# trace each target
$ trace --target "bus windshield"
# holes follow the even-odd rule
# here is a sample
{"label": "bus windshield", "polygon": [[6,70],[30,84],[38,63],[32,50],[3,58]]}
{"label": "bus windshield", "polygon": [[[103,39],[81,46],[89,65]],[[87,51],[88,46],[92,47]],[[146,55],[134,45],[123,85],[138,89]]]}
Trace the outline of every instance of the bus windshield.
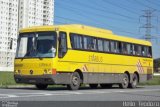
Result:
{"label": "bus windshield", "polygon": [[57,39],[56,32],[41,32],[37,33],[24,33],[20,34],[18,42],[18,44],[16,58],[40,58],[51,57],[51,58],[55,57],[56,53],[56,49]]}

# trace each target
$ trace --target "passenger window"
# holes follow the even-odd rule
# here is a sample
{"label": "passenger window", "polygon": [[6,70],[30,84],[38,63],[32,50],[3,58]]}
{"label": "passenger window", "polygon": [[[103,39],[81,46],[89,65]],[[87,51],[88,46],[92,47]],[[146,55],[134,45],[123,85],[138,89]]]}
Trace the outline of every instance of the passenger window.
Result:
{"label": "passenger window", "polygon": [[138,46],[138,48],[137,55],[140,56],[142,55],[142,46]]}
{"label": "passenger window", "polygon": [[110,50],[110,49],[109,46],[110,48],[109,41],[105,40],[104,40],[104,50],[105,52],[109,52]]}
{"label": "passenger window", "polygon": [[120,53],[119,44],[119,42],[114,42],[114,47],[115,53]]}
{"label": "passenger window", "polygon": [[92,38],[92,42],[91,43],[93,48],[91,49],[93,50],[97,50],[97,39],[96,38]]}
{"label": "passenger window", "polygon": [[121,42],[117,42],[117,52],[120,53],[122,52]]}
{"label": "passenger window", "polygon": [[82,42],[83,44],[82,40],[82,36],[81,36],[77,34],[71,34],[71,42],[72,48],[77,49],[82,49],[83,48],[82,45],[83,47]]}
{"label": "passenger window", "polygon": [[135,46],[133,43],[131,46],[131,53],[132,55],[136,55]]}
{"label": "passenger window", "polygon": [[98,40],[98,51],[103,51],[103,40],[99,39]]}
{"label": "passenger window", "polygon": [[87,37],[83,37],[83,41],[84,49],[87,49]]}
{"label": "passenger window", "polygon": [[127,44],[127,54],[129,54],[130,55],[132,51],[131,50],[131,44]]}
{"label": "passenger window", "polygon": [[147,55],[148,57],[152,57],[152,48],[150,47],[148,47],[148,51],[149,50]]}
{"label": "passenger window", "polygon": [[122,52],[123,54],[127,54],[127,47],[126,43],[123,43],[121,44],[122,48]]}
{"label": "passenger window", "polygon": [[91,50],[97,50],[97,47],[96,38],[90,37],[84,37],[84,49]]}
{"label": "passenger window", "polygon": [[148,47],[143,46],[142,49],[142,56],[147,56]]}
{"label": "passenger window", "polygon": [[110,42],[111,48],[111,52],[116,53],[116,47],[115,49],[116,45],[115,47],[115,42],[113,41]]}

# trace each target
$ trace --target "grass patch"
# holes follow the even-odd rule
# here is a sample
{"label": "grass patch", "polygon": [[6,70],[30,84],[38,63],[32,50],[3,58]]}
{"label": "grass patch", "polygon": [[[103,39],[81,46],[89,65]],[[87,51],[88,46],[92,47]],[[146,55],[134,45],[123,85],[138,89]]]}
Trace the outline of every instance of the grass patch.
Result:
{"label": "grass patch", "polygon": [[9,85],[17,85],[14,79],[14,76],[13,72],[0,72],[0,87],[7,87]]}
{"label": "grass patch", "polygon": [[140,85],[160,85],[160,76],[154,76],[153,79],[150,80],[139,84]]}

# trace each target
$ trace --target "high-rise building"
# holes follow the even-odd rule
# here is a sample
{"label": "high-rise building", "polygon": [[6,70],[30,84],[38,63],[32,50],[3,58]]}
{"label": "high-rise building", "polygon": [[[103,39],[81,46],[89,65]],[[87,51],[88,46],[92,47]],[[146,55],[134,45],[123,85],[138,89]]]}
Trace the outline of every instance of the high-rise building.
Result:
{"label": "high-rise building", "polygon": [[17,40],[18,30],[25,27],[35,26],[44,25],[51,25],[53,24],[54,6],[54,0],[0,0],[0,71],[13,71],[14,67],[14,60],[16,49]]}
{"label": "high-rise building", "polygon": [[0,71],[9,71],[13,70],[14,59],[16,47],[17,36],[18,24],[18,0],[0,0]]}
{"label": "high-rise building", "polygon": [[19,0],[19,27],[20,29],[26,27],[38,25],[52,25],[53,23],[53,16],[54,8],[53,10],[54,1],[52,0]]}

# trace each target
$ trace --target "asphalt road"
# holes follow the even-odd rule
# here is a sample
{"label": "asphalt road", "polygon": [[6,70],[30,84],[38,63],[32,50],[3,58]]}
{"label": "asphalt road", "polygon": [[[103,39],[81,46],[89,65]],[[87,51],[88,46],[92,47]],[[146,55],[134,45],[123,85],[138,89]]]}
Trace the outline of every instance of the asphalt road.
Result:
{"label": "asphalt road", "polygon": [[109,89],[104,89],[98,88],[98,89],[82,88],[80,90],[74,91],[70,91],[65,88],[66,87],[58,88],[49,88],[46,90],[37,90],[37,89],[33,87],[29,88],[14,88],[0,89],[0,101],[160,101],[160,86],[139,86],[138,88],[134,89],[120,89],[117,87],[116,87]]}

